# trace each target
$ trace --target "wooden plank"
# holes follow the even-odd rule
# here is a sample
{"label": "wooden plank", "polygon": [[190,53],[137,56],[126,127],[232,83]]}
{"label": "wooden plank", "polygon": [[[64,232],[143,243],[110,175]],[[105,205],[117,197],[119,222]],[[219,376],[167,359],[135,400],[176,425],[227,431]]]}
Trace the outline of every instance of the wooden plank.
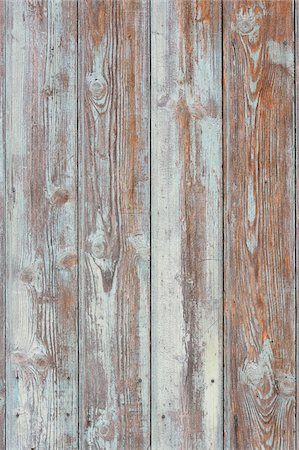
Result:
{"label": "wooden plank", "polygon": [[86,0],[79,3],[79,76],[80,122],[79,126],[80,170],[80,215],[79,219],[80,241],[80,448],[131,449],[149,449],[149,371],[150,357],[149,276],[149,51],[148,26],[149,8],[147,0]]}
{"label": "wooden plank", "polygon": [[225,449],[295,449],[295,266],[294,262],[295,236],[295,182],[294,121],[293,102],[294,98],[293,5],[291,0],[277,1],[236,1],[224,2],[224,65],[225,193],[225,327],[227,331],[225,346]]}
{"label": "wooden plank", "polygon": [[298,306],[299,302],[299,273],[297,266],[299,259],[299,156],[299,138],[298,134],[299,126],[299,2],[296,0],[294,2],[295,26],[294,32],[295,70],[295,146],[295,150],[296,154],[295,158],[296,170],[296,222],[296,257],[295,261],[296,269],[295,273],[296,275],[296,299],[295,297],[296,305],[296,339],[295,343],[296,353],[296,376],[295,380],[296,384],[295,392],[296,400],[296,444],[299,445],[299,388],[298,384],[299,364],[299,350],[298,346],[299,330],[299,310]]}
{"label": "wooden plank", "polygon": [[6,447],[10,449],[77,449],[78,432],[77,395],[78,376],[77,365],[77,244],[76,213],[77,147],[76,143],[77,121],[77,90],[76,86],[77,44],[77,6],[74,0],[48,0],[47,2],[35,1],[7,1],[6,97],[7,189],[7,381],[7,426]]}
{"label": "wooden plank", "polygon": [[222,205],[222,156],[221,31],[221,1],[152,0],[152,57],[152,147],[152,381],[152,446],[153,450],[168,449],[220,449],[222,445]]}
{"label": "wooden plank", "polygon": [[0,287],[0,358],[0,447],[5,448],[5,4],[3,0],[0,0]]}

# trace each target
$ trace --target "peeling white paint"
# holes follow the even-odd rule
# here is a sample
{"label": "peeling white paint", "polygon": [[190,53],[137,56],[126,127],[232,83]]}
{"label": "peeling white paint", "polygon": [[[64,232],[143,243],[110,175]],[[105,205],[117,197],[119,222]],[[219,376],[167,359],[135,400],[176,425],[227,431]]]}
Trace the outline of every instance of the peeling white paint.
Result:
{"label": "peeling white paint", "polygon": [[274,64],[279,65],[286,67],[290,74],[293,74],[294,66],[294,59],[293,50],[286,44],[277,42],[272,40],[268,40],[267,44],[267,48],[270,61]]}
{"label": "peeling white paint", "polygon": [[247,199],[248,205],[247,203],[248,215],[248,219],[251,225],[253,223],[256,217],[256,205],[254,193],[253,180],[252,176],[249,176],[248,181],[248,192]]}

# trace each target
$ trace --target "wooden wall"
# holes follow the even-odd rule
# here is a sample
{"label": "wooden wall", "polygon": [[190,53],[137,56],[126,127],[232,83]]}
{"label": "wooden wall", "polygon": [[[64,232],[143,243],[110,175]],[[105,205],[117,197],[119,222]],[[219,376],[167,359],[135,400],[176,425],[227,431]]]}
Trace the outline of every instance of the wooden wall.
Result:
{"label": "wooden wall", "polygon": [[0,0],[0,450],[222,450],[297,450],[299,443],[297,380],[299,319],[296,294],[299,284],[296,267],[299,245],[297,234],[298,165],[297,148],[299,73],[299,2],[291,0]]}

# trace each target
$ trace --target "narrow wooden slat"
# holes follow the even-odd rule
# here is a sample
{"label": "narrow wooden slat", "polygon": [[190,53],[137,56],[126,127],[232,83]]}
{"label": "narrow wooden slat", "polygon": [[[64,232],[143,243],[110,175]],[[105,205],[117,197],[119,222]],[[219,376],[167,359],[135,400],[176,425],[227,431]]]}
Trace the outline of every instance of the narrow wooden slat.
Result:
{"label": "narrow wooden slat", "polygon": [[76,146],[77,110],[76,66],[77,56],[77,3],[73,0],[21,1],[8,0],[6,4],[7,14],[6,82],[7,90],[6,103],[7,185],[7,374],[7,426],[6,449],[76,449],[78,436],[77,393],[78,378],[77,367],[77,332],[76,328],[77,286],[76,174],[77,170]]}
{"label": "narrow wooden slat", "polygon": [[149,445],[149,366],[150,359],[149,323],[149,60],[148,27],[149,8],[147,0],[85,0],[79,3],[79,97],[81,114],[79,118],[80,177],[79,181],[80,283],[80,448],[114,449],[147,449]]}
{"label": "narrow wooden slat", "polygon": [[4,0],[0,0],[0,448],[5,448],[5,4]]}
{"label": "narrow wooden slat", "polygon": [[299,259],[299,4],[298,0],[294,0],[295,27],[294,32],[295,68],[295,127],[295,142],[296,146],[295,148],[296,156],[295,160],[296,166],[296,257],[295,261],[296,267],[296,309],[296,343],[295,341],[296,349],[296,377],[295,381],[296,385],[296,393],[295,391],[296,399],[296,445],[299,446],[299,388],[298,384],[299,364],[299,349],[298,345],[299,341],[299,273],[297,266]]}
{"label": "narrow wooden slat", "polygon": [[152,77],[152,159],[152,393],[152,450],[171,449],[220,449],[222,445],[222,148],[221,43],[221,1],[152,0],[152,53],[151,57]]}
{"label": "narrow wooden slat", "polygon": [[294,254],[295,244],[294,121],[293,102],[294,98],[293,5],[291,0],[269,1],[234,0],[224,3],[224,65],[225,193],[225,312],[225,328],[227,332],[225,345],[226,367],[225,392],[225,449],[291,449],[295,448],[295,301],[295,277]]}

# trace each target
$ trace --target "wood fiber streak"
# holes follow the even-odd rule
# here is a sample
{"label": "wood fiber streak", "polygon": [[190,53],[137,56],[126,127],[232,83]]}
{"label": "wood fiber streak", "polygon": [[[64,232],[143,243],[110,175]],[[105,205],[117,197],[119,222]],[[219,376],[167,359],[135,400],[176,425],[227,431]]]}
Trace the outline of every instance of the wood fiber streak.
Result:
{"label": "wood fiber streak", "polygon": [[222,445],[222,220],[222,162],[221,27],[221,1],[152,0],[152,42],[151,46],[152,88],[152,147],[152,340],[152,450],[171,449],[220,449]]}
{"label": "wood fiber streak", "polygon": [[78,421],[77,406],[77,332],[76,328],[77,288],[77,266],[76,194],[77,164],[76,152],[77,104],[76,74],[77,70],[77,4],[72,0],[6,1],[6,141],[7,155],[6,162],[7,216],[7,358],[6,362],[7,404],[7,425],[6,448],[14,450],[43,449],[76,449]]}
{"label": "wood fiber streak", "polygon": [[5,444],[5,366],[5,125],[4,121],[5,115],[5,31],[5,4],[3,0],[0,0],[0,448],[4,448]]}
{"label": "wood fiber streak", "polygon": [[80,109],[82,113],[79,120],[80,176],[79,184],[80,196],[80,368],[80,448],[109,449],[149,449],[149,400],[150,329],[149,304],[149,216],[149,46],[148,31],[149,6],[146,0],[85,0],[79,3],[79,28],[80,38],[79,59]]}
{"label": "wood fiber streak", "polygon": [[226,331],[225,352],[225,449],[291,449],[295,448],[295,275],[294,253],[295,245],[295,189],[294,118],[293,105],[294,95],[293,6],[292,1],[224,1],[224,109],[225,155],[224,175],[225,183],[225,327]]}

